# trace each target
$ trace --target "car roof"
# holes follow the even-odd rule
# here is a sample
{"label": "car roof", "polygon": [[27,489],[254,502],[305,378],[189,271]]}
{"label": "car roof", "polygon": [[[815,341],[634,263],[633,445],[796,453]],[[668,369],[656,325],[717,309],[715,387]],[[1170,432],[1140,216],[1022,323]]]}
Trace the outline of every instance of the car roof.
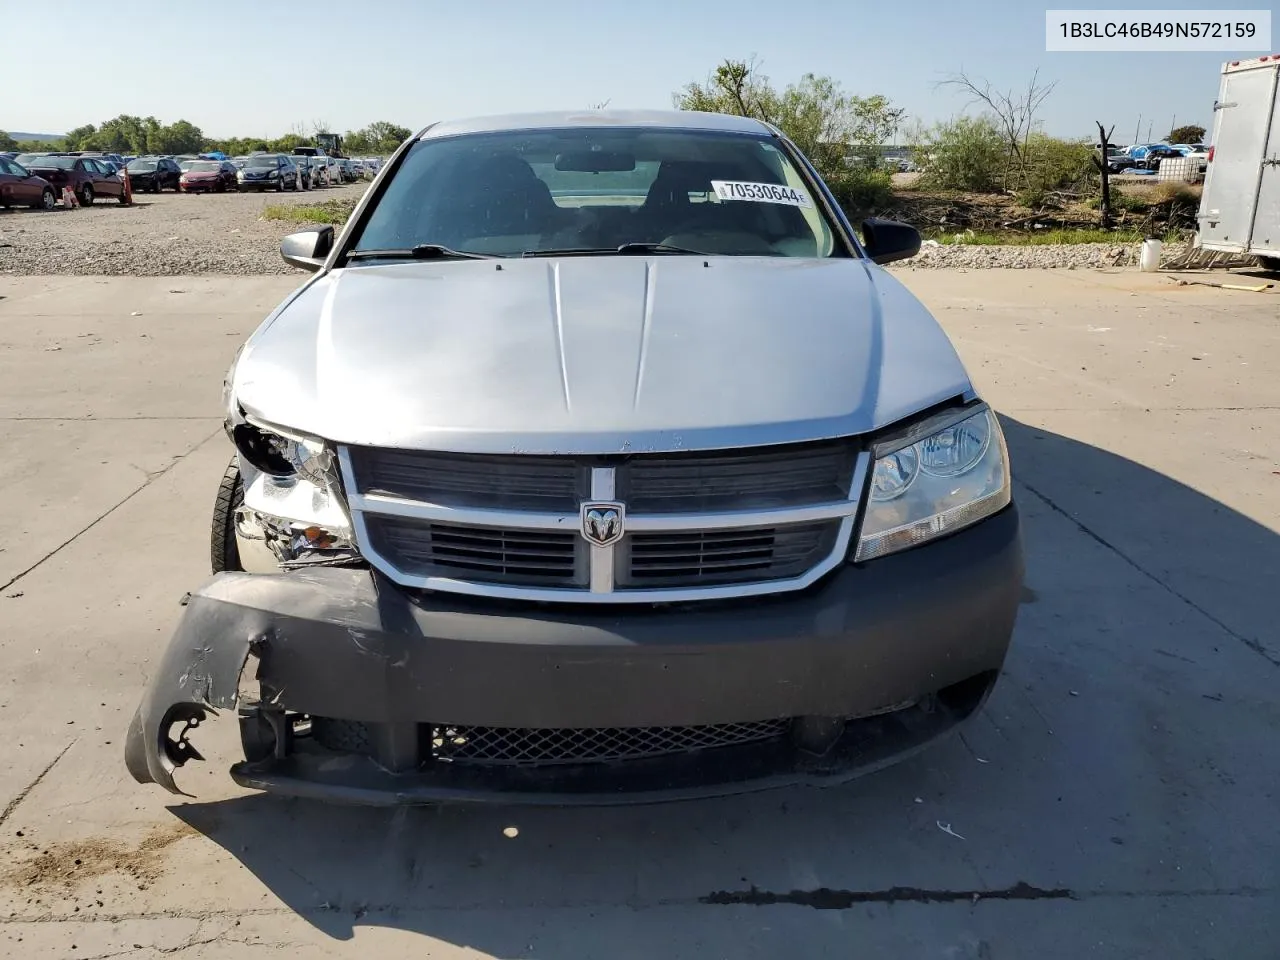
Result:
{"label": "car roof", "polygon": [[420,140],[473,133],[573,127],[644,127],[752,134],[769,134],[773,132],[767,124],[753,118],[705,112],[669,110],[614,110],[610,111],[570,111],[504,114],[438,122],[430,126],[420,136]]}

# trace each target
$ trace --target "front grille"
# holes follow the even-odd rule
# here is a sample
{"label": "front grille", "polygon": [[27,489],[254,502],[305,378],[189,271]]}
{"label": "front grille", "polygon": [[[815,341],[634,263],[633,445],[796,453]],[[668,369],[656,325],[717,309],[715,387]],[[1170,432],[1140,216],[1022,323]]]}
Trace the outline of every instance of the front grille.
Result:
{"label": "front grille", "polygon": [[799,576],[831,553],[841,522],[837,520],[770,528],[725,529],[691,532],[674,532],[635,534],[625,539],[619,581],[620,586],[640,588],[709,585],[784,579]]}
{"label": "front grille", "polygon": [[[599,603],[664,601],[685,590],[685,600],[776,592],[806,585],[840,562],[837,552],[849,537],[858,503],[849,494],[869,460],[851,440],[725,451],[604,456],[486,455],[357,447],[343,449],[344,478],[359,536],[374,565],[407,586],[526,599]],[[594,500],[622,504],[623,538],[616,544],[592,548],[581,529],[580,509]]]}
{"label": "front grille", "polygon": [[776,508],[841,500],[848,494],[856,453],[848,443],[825,443],[797,449],[767,452],[644,457],[632,461],[619,470],[619,495],[633,512],[673,513]]}
{"label": "front grille", "polygon": [[[789,719],[693,726],[610,728],[513,728],[427,724],[419,725],[423,754],[437,761],[478,766],[541,766],[623,762],[768,741],[784,737],[790,729]],[[363,723],[317,717],[312,719],[312,733],[323,746],[342,752],[373,753],[367,728]]]}
{"label": "front grille", "polygon": [[524,584],[552,587],[574,587],[586,582],[580,556],[586,543],[575,531],[522,530],[449,524],[370,514],[366,522],[371,544],[379,554],[404,572],[421,576],[447,577],[496,584]]}
{"label": "front grille", "polygon": [[567,458],[511,456],[489,456],[353,447],[350,451],[353,473],[362,492],[452,506],[513,510],[577,511],[579,502],[589,495],[588,469]]}

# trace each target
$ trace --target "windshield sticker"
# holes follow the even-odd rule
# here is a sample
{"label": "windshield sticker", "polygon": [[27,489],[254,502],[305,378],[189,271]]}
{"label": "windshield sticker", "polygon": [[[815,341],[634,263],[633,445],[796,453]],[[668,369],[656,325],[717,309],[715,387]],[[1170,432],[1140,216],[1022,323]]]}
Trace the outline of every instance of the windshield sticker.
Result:
{"label": "windshield sticker", "polygon": [[786,185],[731,181],[712,181],[711,184],[719,200],[740,200],[782,204],[810,208],[814,205],[806,193]]}

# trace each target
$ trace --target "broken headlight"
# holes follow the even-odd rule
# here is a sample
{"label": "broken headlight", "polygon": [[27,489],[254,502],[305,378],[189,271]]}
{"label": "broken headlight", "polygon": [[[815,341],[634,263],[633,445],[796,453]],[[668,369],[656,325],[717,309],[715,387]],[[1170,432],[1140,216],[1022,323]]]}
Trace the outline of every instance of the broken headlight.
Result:
{"label": "broken headlight", "polygon": [[239,454],[244,499],[235,516],[237,538],[243,541],[259,541],[268,548],[277,566],[293,567],[317,562],[340,563],[360,559],[353,542],[350,520],[341,486],[334,450],[324,441],[244,419],[229,430]]}
{"label": "broken headlight", "polygon": [[948,411],[878,445],[864,518],[854,559],[861,562],[905,549],[959,530],[1004,509],[1011,501],[1011,481],[1005,442],[996,417],[989,408],[984,405],[959,411]]}

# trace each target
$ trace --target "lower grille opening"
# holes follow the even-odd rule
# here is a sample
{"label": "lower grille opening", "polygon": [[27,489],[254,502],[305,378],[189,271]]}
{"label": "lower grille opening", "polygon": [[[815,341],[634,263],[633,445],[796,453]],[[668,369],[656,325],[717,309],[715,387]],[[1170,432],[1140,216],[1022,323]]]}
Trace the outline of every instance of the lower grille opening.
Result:
{"label": "lower grille opening", "polygon": [[785,579],[800,576],[830,555],[839,532],[840,520],[831,520],[778,527],[632,534],[623,543],[624,556],[619,579],[621,588],[642,588],[700,586]]}
{"label": "lower grille opening", "polygon": [[[500,767],[521,767],[624,762],[687,753],[693,751],[760,743],[785,737],[792,726],[789,719],[711,725],[613,728],[515,728],[419,724],[419,737],[423,756],[438,761],[461,765]],[[365,723],[316,717],[312,721],[313,738],[329,749],[366,755],[372,754],[372,742]]]}
{"label": "lower grille opening", "polygon": [[573,531],[516,530],[425,521],[399,517],[370,515],[367,523],[372,546],[399,569],[409,574],[457,578],[481,582],[563,587],[584,585],[586,578],[582,558],[584,541]]}

